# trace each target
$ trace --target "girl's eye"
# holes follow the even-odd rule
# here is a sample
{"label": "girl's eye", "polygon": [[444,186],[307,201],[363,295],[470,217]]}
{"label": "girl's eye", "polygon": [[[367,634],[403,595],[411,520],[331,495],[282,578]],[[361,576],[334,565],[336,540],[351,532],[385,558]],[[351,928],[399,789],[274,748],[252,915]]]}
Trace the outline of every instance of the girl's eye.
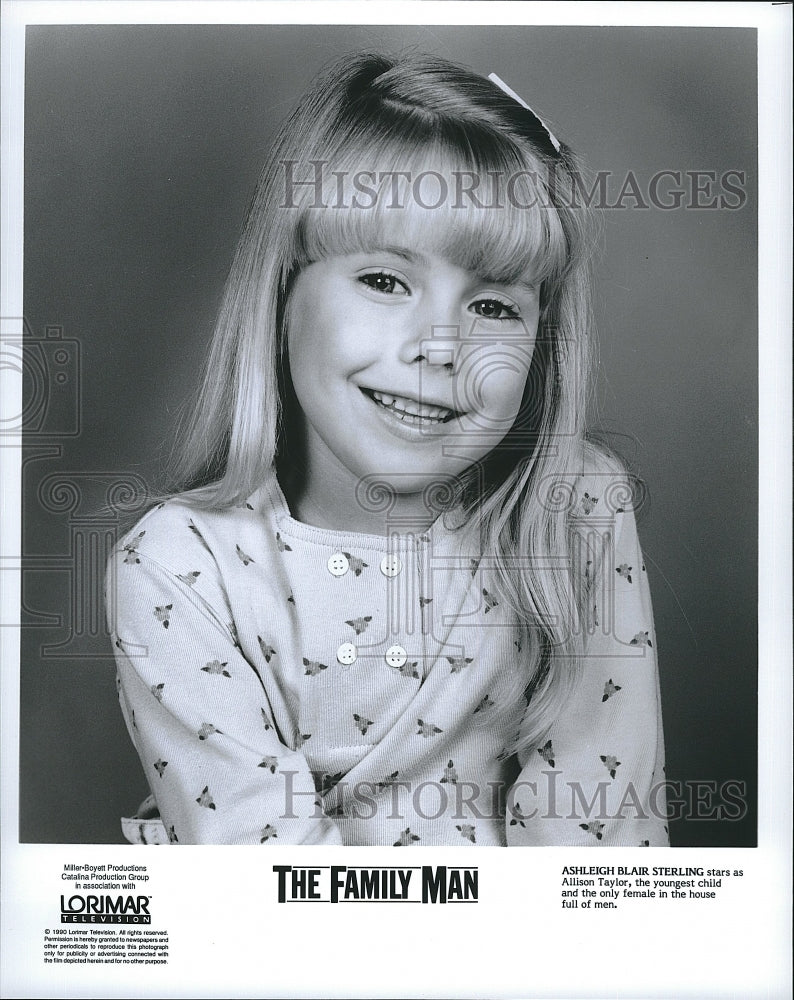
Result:
{"label": "girl's eye", "polygon": [[394,275],[384,272],[374,272],[366,274],[360,276],[359,280],[366,285],[376,291],[386,294],[407,294],[408,292],[404,284]]}
{"label": "girl's eye", "polygon": [[472,308],[477,315],[486,318],[500,320],[507,320],[516,319],[520,316],[517,308],[500,300],[492,299],[483,299],[473,303]]}

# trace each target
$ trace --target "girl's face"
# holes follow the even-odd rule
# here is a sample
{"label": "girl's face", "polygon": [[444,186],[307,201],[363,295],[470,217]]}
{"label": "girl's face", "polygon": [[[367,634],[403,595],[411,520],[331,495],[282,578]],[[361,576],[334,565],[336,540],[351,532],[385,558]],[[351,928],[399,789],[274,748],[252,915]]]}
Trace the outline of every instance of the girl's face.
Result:
{"label": "girl's face", "polygon": [[539,312],[539,289],[530,281],[505,285],[449,262],[443,257],[397,245],[373,251],[327,257],[302,269],[290,295],[287,333],[291,378],[305,420],[304,435],[309,480],[318,485],[340,482],[340,475],[353,486],[364,477],[376,477],[401,494],[418,492],[433,481],[448,480],[491,451],[508,432],[520,410],[535,343]]}

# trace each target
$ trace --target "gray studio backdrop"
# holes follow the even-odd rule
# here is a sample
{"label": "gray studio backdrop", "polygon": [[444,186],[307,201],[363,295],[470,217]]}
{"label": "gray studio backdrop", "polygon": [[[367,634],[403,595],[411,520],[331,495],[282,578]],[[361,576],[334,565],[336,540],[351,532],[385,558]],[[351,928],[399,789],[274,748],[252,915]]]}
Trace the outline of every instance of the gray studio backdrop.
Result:
{"label": "gray studio backdrop", "polygon": [[[25,148],[25,316],[29,333],[25,388],[24,547],[20,838],[30,842],[120,842],[119,816],[132,810],[148,789],[118,711],[113,666],[99,599],[105,557],[136,488],[156,481],[172,438],[178,409],[192,394],[240,227],[261,161],[280,121],[318,68],[345,51],[422,49],[501,76],[598,170],[622,179],[630,170],[645,189],[659,171],[714,171],[717,185],[682,177],[689,192],[679,208],[641,207],[630,197],[605,212],[605,250],[598,269],[597,312],[601,343],[599,423],[647,483],[650,499],[640,514],[640,531],[654,598],[668,749],[668,779],[680,783],[689,814],[670,823],[674,845],[754,845],[756,833],[756,651],[757,385],[755,31],[734,29],[292,26],[46,26],[27,28]],[[713,810],[726,781],[746,784],[746,814],[716,819]],[[725,197],[723,207],[707,208],[727,171],[743,172],[742,194]]]}

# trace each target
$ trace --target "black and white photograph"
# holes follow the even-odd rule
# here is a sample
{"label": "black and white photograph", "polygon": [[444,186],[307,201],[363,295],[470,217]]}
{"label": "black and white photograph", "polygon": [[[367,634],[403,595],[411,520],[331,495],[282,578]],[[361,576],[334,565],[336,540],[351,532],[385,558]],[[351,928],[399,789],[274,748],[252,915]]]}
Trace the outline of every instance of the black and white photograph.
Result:
{"label": "black and white photograph", "polygon": [[[235,979],[229,995],[603,996],[628,987],[635,995],[726,996],[729,982],[755,997],[785,973],[778,935],[788,918],[761,895],[752,946],[768,957],[763,977],[747,964],[644,981],[639,961],[601,970],[595,985],[567,962],[583,934],[588,961],[617,933],[667,935],[687,952],[713,946],[753,895],[787,883],[783,819],[790,811],[789,665],[790,579],[768,561],[769,546],[786,552],[790,336],[780,324],[791,258],[771,287],[764,272],[789,217],[763,207],[768,122],[758,116],[770,83],[760,47],[783,32],[791,11],[729,17],[643,23],[598,24],[593,5],[405,5],[415,23],[371,17],[368,4],[242,5],[239,21],[212,5],[126,5],[61,5],[7,5],[18,29],[3,54],[5,80],[17,80],[14,126],[2,134],[16,207],[5,196],[3,342],[3,457],[18,487],[4,530],[4,630],[4,849],[38,870],[61,915],[31,917],[29,997],[66,972],[65,996],[90,995],[149,995],[220,996],[223,962],[238,961],[258,908],[245,887],[256,882],[268,937],[287,943],[272,978]],[[520,926],[548,924],[558,976],[507,967],[489,978],[422,960],[377,985],[346,969],[333,987],[318,968],[289,970],[301,917],[316,936],[341,911],[339,933],[380,920],[397,936],[409,902],[408,924],[437,948],[466,953],[480,927],[493,947],[520,948]],[[196,858],[214,906],[229,905],[234,934],[195,940]],[[770,133],[790,151],[789,83]],[[187,938],[207,977],[186,971]]]}

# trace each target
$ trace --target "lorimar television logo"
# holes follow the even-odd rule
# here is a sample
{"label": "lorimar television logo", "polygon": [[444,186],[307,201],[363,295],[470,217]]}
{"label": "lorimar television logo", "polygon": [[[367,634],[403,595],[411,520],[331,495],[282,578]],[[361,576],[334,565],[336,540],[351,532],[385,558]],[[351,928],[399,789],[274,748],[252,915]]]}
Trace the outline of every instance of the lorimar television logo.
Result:
{"label": "lorimar television logo", "polygon": [[102,894],[75,894],[68,897],[61,895],[61,923],[136,924],[151,924],[151,918],[149,911],[150,896],[142,895]]}

